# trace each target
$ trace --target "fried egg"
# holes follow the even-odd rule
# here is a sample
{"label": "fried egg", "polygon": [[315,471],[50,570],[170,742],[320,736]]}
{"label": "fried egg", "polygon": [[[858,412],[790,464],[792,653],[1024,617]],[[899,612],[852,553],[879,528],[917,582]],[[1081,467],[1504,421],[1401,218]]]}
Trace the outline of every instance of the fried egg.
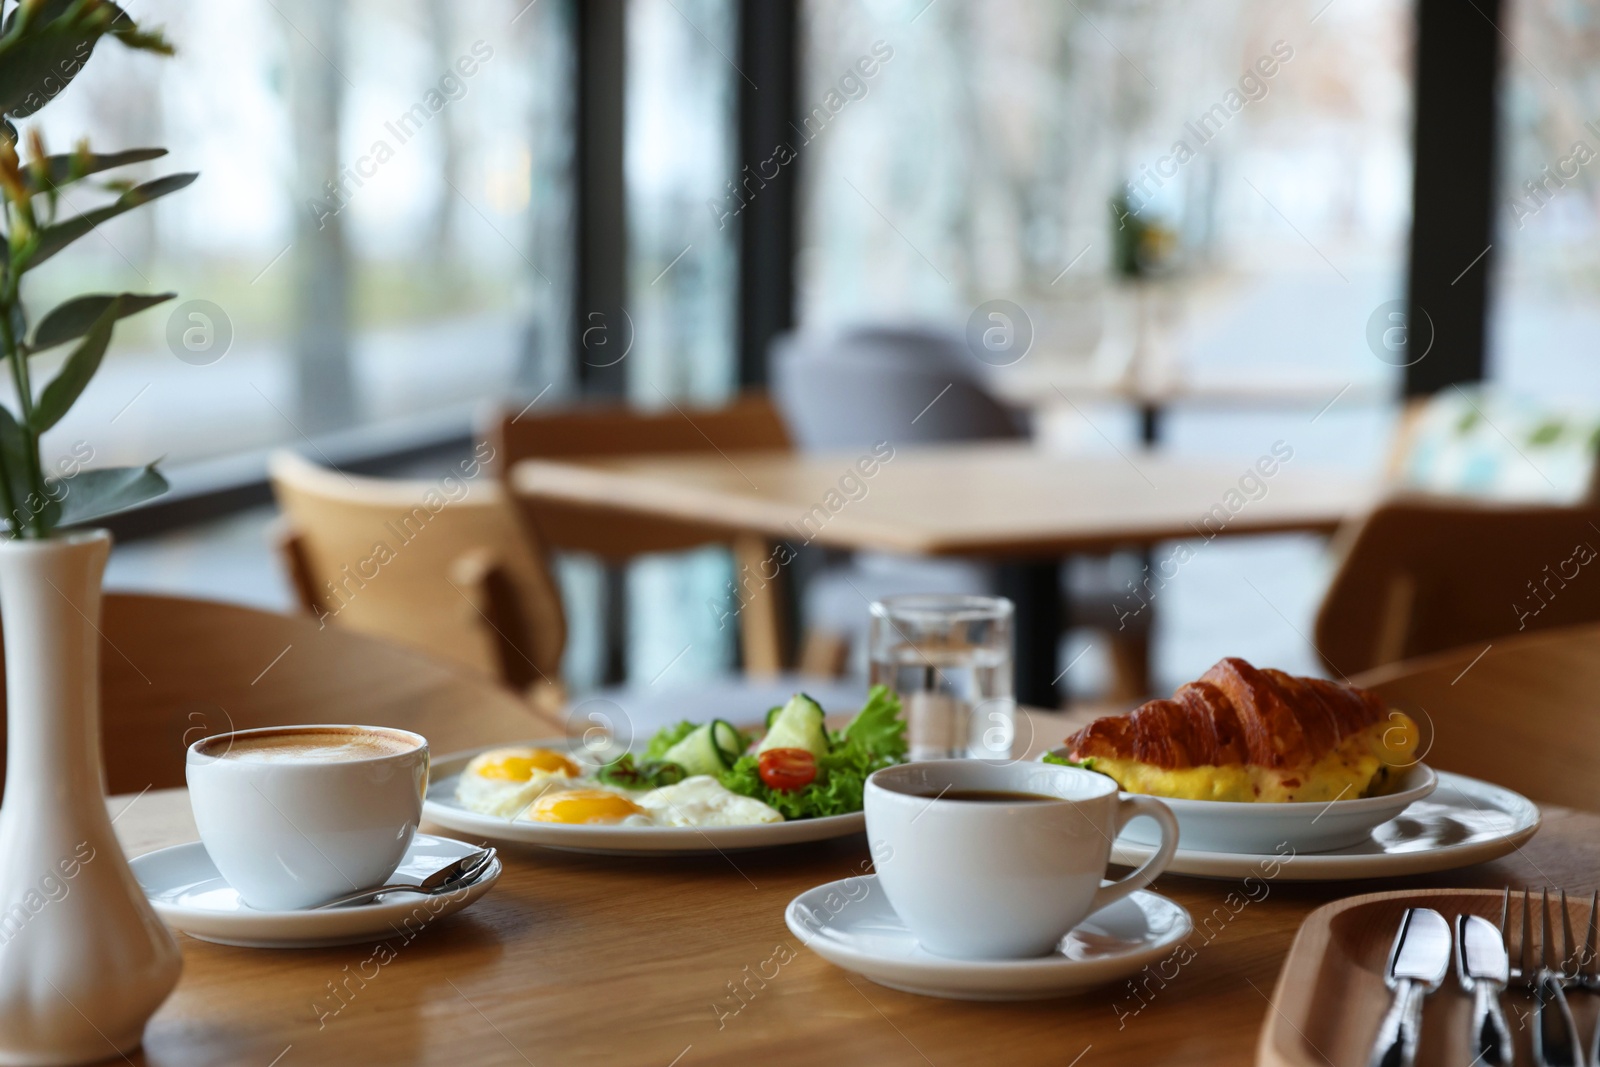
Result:
{"label": "fried egg", "polygon": [[472,759],[458,778],[456,795],[459,802],[470,811],[503,818],[515,817],[549,789],[563,787],[579,775],[579,767],[562,753],[549,749],[526,747],[508,747],[485,751]]}
{"label": "fried egg", "polygon": [[645,809],[619,792],[601,788],[574,788],[551,791],[535,800],[524,814],[524,818],[537,822],[592,825],[601,824],[651,825],[651,820]]}
{"label": "fried egg", "polygon": [[739,826],[781,822],[785,820],[779,812],[759,800],[732,793],[711,776],[692,776],[679,783],[658,788],[636,798],[636,803],[649,814],[654,825],[668,827]]}

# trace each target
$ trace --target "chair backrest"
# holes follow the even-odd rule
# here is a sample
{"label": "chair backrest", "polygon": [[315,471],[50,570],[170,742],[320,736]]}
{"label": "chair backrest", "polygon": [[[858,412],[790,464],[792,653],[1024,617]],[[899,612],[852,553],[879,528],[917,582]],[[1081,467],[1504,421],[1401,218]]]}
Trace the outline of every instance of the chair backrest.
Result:
{"label": "chair backrest", "polygon": [[1335,551],[1340,560],[1316,618],[1315,644],[1325,663],[1337,673],[1350,674],[1391,662],[1476,643],[1477,647],[1507,635],[1600,620],[1600,509],[1478,504],[1427,498],[1399,498],[1383,504],[1336,539]]}
{"label": "chair backrest", "polygon": [[558,591],[544,559],[519,522],[499,483],[486,477],[472,477],[480,461],[468,461],[466,471],[434,481],[381,479],[342,474],[313,464],[290,452],[279,452],[270,459],[270,476],[286,525],[282,547],[304,609],[327,622],[388,638],[497,677],[520,692],[539,682],[557,682],[566,625]]}
{"label": "chair backrest", "polygon": [[534,715],[521,700],[490,681],[404,647],[334,627],[321,627],[313,617],[280,615],[240,606],[182,598],[112,593],[104,598],[101,627],[102,736],[109,791],[115,794],[184,786],[185,748],[199,738],[235,729],[314,723],[355,723],[411,729],[428,737],[432,751],[441,754],[481,744],[549,735],[551,726]]}
{"label": "chair backrest", "polygon": [[639,454],[691,453],[715,450],[787,450],[792,446],[782,420],[766,395],[750,392],[716,408],[676,403],[659,410],[646,411],[619,404],[587,404],[559,409],[507,408],[496,413],[487,435],[495,451],[488,465],[498,472],[525,458],[559,459]]}
{"label": "chair backrest", "polygon": [[[790,440],[782,419],[765,395],[749,394],[716,408],[675,405],[661,411],[643,411],[619,405],[589,405],[543,412],[508,408],[495,413],[485,434],[494,453],[488,465],[504,480],[516,462],[527,459],[579,459],[642,454],[658,455],[791,449]],[[709,543],[704,527],[631,515],[620,516],[592,507],[512,497],[543,546],[591,553],[616,561],[649,552],[675,551]]]}
{"label": "chair backrest", "polygon": [[1592,811],[1600,810],[1600,792],[1595,785],[1595,770],[1600,760],[1600,626],[1588,625],[1495,640],[1486,653],[1482,644],[1386,666],[1351,679],[1381,694],[1390,706],[1409,713],[1422,726],[1425,761],[1432,767],[1471,775],[1511,788],[1533,799]]}
{"label": "chair backrest", "polygon": [[976,361],[955,338],[930,329],[867,327],[835,337],[792,334],[774,340],[772,366],[777,400],[792,434],[806,450],[861,448],[883,441],[910,444],[1021,437],[1023,432],[1015,416],[985,390],[976,377]]}

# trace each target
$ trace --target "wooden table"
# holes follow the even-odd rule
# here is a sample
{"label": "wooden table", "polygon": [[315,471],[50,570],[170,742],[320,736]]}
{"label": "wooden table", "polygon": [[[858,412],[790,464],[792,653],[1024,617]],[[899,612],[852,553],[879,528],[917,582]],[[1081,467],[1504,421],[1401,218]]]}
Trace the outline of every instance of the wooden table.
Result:
{"label": "wooden table", "polygon": [[[640,859],[591,857],[531,849],[508,851],[501,883],[477,905],[375,955],[373,945],[287,952],[228,948],[180,937],[186,968],[177,990],[149,1024],[144,1052],[131,1061],[156,1065],[245,1064],[259,1067],[383,1063],[474,1065],[639,1064],[654,1067],[887,1064],[1249,1065],[1280,964],[1303,917],[1320,904],[1355,893],[1420,886],[1557,885],[1587,893],[1600,877],[1600,816],[1546,807],[1544,829],[1521,852],[1493,863],[1450,873],[1380,882],[1325,884],[1270,883],[1241,908],[1240,883],[1165,877],[1155,887],[1188,907],[1196,923],[1192,961],[1163,987],[1137,997],[1125,983],[1064,1000],[1006,1004],[945,1001],[895,992],[833,967],[805,949],[782,922],[786,902],[808,887],[869,869],[865,837],[723,858]],[[131,854],[196,838],[184,790],[113,799],[118,831]],[[1034,713],[1029,718],[1034,749],[1052,745],[1074,726],[1069,716]],[[750,979],[742,999],[732,990]]]}
{"label": "wooden table", "polygon": [[[1253,471],[1249,463],[1183,460],[1145,451],[1106,456],[1061,455],[1014,442],[894,449],[891,458],[862,469],[855,454],[733,453],[611,458],[582,462],[522,461],[512,472],[514,491],[555,513],[574,508],[635,520],[668,521],[705,532],[707,539],[761,536],[787,544],[1008,560],[1013,564],[1004,588],[1017,604],[1017,693],[1022,702],[1046,707],[1055,704],[1056,644],[1064,623],[1057,579],[1060,559],[1074,553],[1153,545],[1163,541],[1291,531],[1329,532],[1374,501],[1378,487],[1365,480],[1288,461],[1273,463],[1270,478]],[[1249,500],[1240,483],[1249,474],[1265,486],[1257,499]]]}

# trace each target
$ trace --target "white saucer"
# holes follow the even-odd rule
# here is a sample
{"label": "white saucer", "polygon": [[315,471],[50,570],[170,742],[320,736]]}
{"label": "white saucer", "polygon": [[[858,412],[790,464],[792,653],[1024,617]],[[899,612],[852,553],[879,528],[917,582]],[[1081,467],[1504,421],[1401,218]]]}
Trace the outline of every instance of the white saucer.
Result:
{"label": "white saucer", "polygon": [[[309,948],[378,941],[398,937],[408,940],[430,922],[466,907],[490,889],[502,871],[498,857],[481,877],[461,890],[432,897],[396,892],[366,904],[320,910],[260,911],[249,908],[219,874],[201,843],[194,842],[147,853],[130,861],[135,876],[161,918],[171,926],[201,940],[232,946],[272,948]],[[417,832],[403,862],[389,882],[417,884],[434,871],[477,850],[479,846]]]}
{"label": "white saucer", "polygon": [[969,961],[938,956],[923,950],[888,903],[875,875],[865,875],[820,885],[799,895],[789,904],[784,917],[789,928],[809,948],[833,964],[896,990],[943,998],[993,1001],[1039,999],[1073,994],[1137,973],[1142,967],[1171,955],[1192,931],[1191,917],[1182,906],[1153,892],[1140,891],[1090,916],[1064,938],[1054,955],[1023,960]]}
{"label": "white saucer", "polygon": [[[1437,787],[1427,799],[1411,803],[1403,812],[1372,830],[1368,839],[1349,847],[1312,853],[1283,848],[1266,852],[1218,852],[1184,848],[1181,844],[1165,873],[1231,879],[1252,876],[1279,881],[1326,881],[1404,876],[1453,869],[1485,862],[1511,853],[1536,833],[1542,818],[1535,803],[1508,789],[1462,775],[1439,771]],[[1126,832],[1113,843],[1112,861],[1134,867],[1153,853],[1154,848],[1130,839]]]}
{"label": "white saucer", "polygon": [[[456,799],[457,777],[470,760],[484,748],[440,757],[433,762],[423,810],[424,820],[447,829],[496,843],[527,844],[570,851],[614,855],[631,855],[652,853],[715,854],[826,840],[864,832],[865,818],[863,812],[755,825],[693,828],[641,827],[606,825],[567,825],[497,817],[470,811]],[[530,746],[569,751],[573,748],[567,739],[527,741]]]}

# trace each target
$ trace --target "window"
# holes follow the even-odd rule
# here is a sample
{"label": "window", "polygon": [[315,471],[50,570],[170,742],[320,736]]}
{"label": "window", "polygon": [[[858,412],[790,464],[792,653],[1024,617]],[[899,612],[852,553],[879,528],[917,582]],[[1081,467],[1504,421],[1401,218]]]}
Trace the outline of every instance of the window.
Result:
{"label": "window", "polygon": [[99,150],[162,144],[172,153],[143,171],[199,170],[202,178],[188,190],[104,226],[39,272],[31,297],[34,314],[83,289],[178,291],[181,298],[123,324],[102,373],[67,419],[47,437],[46,449],[62,453],[87,440],[98,463],[141,462],[163,454],[172,465],[383,423],[464,426],[473,402],[522,382],[547,382],[566,355],[570,243],[571,64],[567,5],[509,0],[415,0],[405,3],[244,0],[220,6],[192,0],[149,0],[140,19],[166,27],[180,54],[165,62],[103,44],[85,72],[42,117],[42,133],[60,150],[86,132]]}
{"label": "window", "polygon": [[[705,206],[721,197],[736,172],[737,10],[734,0],[628,0],[627,17],[624,170],[628,231],[628,308],[633,332],[626,377],[629,402],[653,409],[673,403],[707,405],[720,402],[736,389],[735,322],[737,291],[737,231]],[[674,684],[724,671],[734,663],[734,628],[723,624],[709,605],[723,605],[734,572],[726,549],[715,548],[638,560],[628,570],[627,674],[631,682]]]}
{"label": "window", "polygon": [[1123,353],[1124,287],[1114,283],[1126,222],[1146,230],[1139,261],[1180,373],[1193,380],[1325,379],[1387,386],[1397,377],[1361,340],[1375,307],[1404,295],[1405,244],[1410,216],[1410,6],[1402,0],[1206,3],[1031,2],[866,4],[855,0],[811,0],[806,4],[803,171],[806,181],[800,311],[807,327],[915,316],[961,327],[977,304],[1001,296],[1024,307],[1036,329],[1035,360],[1102,365]]}
{"label": "window", "polygon": [[1500,165],[1494,251],[1496,273],[1491,289],[1489,356],[1491,378],[1510,390],[1559,407],[1600,392],[1600,367],[1592,357],[1592,338],[1600,321],[1594,308],[1600,260],[1600,88],[1592,74],[1600,54],[1600,27],[1591,8],[1550,0],[1517,0],[1506,4],[1502,20],[1507,37],[1501,70]]}

